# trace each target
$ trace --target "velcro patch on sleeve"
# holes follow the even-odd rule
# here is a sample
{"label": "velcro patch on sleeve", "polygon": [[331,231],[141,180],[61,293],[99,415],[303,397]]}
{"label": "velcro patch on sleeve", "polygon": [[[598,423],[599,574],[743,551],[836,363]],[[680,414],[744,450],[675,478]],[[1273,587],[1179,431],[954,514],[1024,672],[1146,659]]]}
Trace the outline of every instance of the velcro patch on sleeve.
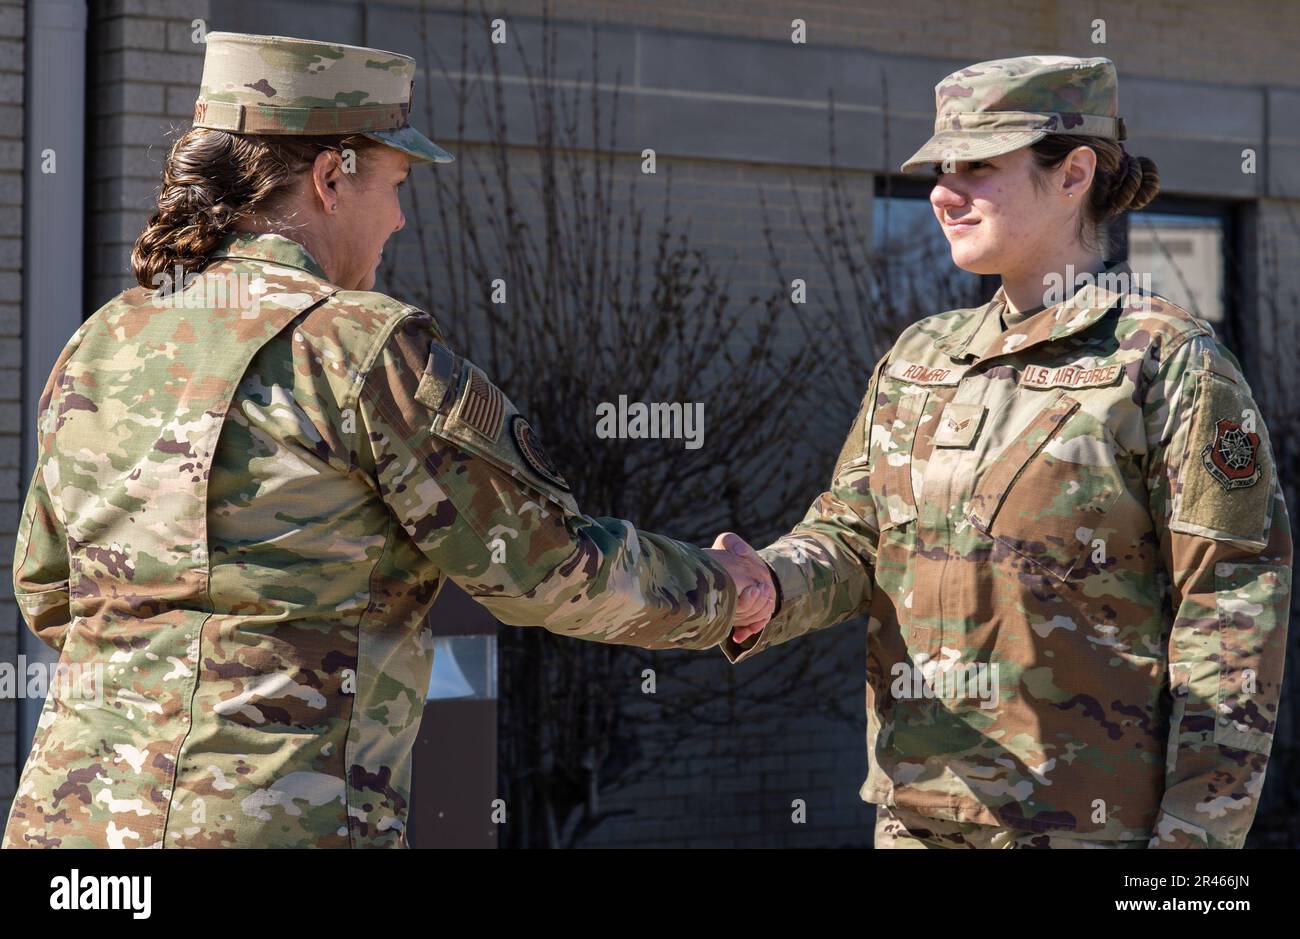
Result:
{"label": "velcro patch on sleeve", "polygon": [[874,368],[858,412],[839,453],[832,476],[832,484],[845,465],[867,454],[869,447],[870,427],[878,391],[879,378],[888,360],[887,356],[881,358]]}
{"label": "velcro patch on sleeve", "polygon": [[1259,544],[1266,544],[1273,503],[1273,465],[1263,422],[1247,388],[1215,372],[1199,370],[1188,443],[1179,474],[1177,505],[1171,524],[1173,528],[1208,537]]}
{"label": "velcro patch on sleeve", "polygon": [[541,445],[533,428],[519,413],[508,397],[468,360],[456,356],[461,375],[448,395],[456,401],[449,411],[434,417],[431,429],[434,435],[444,438],[482,463],[510,477],[513,482],[503,485],[500,480],[488,481],[481,467],[472,462],[464,464],[464,479],[482,481],[485,496],[493,486],[503,492],[514,489],[519,493],[538,493],[560,506],[566,513],[577,514],[579,510],[568,483]]}
{"label": "velcro patch on sleeve", "polygon": [[500,390],[476,367],[467,363],[471,373],[457,405],[455,419],[473,429],[494,444],[500,437],[505,415],[505,399]]}
{"label": "velcro patch on sleeve", "polygon": [[870,409],[868,403],[864,402],[857,415],[850,429],[835,463],[832,479],[839,476],[844,466],[850,462],[862,456],[867,451],[867,415]]}
{"label": "velcro patch on sleeve", "polygon": [[522,415],[516,414],[511,419],[512,436],[516,446],[530,469],[547,481],[565,492],[570,492],[571,488],[542,447],[535,431]]}
{"label": "velcro patch on sleeve", "polygon": [[429,359],[414,396],[416,400],[435,411],[441,411],[451,389],[455,387],[458,376],[459,361],[445,346],[436,343],[431,346]]}

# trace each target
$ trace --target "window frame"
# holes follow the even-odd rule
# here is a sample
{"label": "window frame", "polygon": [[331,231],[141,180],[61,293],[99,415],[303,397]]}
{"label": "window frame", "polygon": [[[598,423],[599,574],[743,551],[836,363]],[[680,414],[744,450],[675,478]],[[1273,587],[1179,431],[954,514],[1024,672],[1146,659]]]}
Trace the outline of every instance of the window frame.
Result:
{"label": "window frame", "polygon": [[1160,194],[1137,213],[1125,212],[1112,223],[1120,232],[1118,259],[1129,260],[1129,239],[1133,215],[1155,214],[1170,215],[1219,221],[1222,229],[1223,302],[1223,321],[1213,325],[1220,340],[1234,352],[1244,368],[1248,368],[1241,321],[1242,313],[1240,302],[1245,276],[1241,234],[1243,229],[1242,215],[1248,203],[1242,201],[1167,195]]}

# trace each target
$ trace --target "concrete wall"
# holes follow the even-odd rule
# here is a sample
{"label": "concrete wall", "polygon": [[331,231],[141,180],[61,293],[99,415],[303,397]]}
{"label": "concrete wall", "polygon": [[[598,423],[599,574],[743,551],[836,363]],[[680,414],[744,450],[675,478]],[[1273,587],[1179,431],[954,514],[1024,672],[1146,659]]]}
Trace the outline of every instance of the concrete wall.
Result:
{"label": "concrete wall", "polygon": [[[795,5],[767,0],[559,0],[550,4],[555,18],[581,23],[651,27],[739,39],[786,40],[795,16],[806,20],[809,44],[961,60],[962,64],[1023,54],[1105,55],[1118,63],[1121,72],[1172,80],[1240,85],[1295,85],[1294,51],[1300,40],[1300,6],[1275,0],[1240,0],[1229,5],[1206,0],[1145,0],[1141,4],[1081,3],[1069,0],[911,0],[907,3],[822,1]],[[541,16],[543,0],[484,0],[488,12],[518,17]],[[1106,21],[1105,47],[1089,54],[1096,16]],[[430,0],[429,7],[459,11],[461,0]],[[384,5],[418,7],[421,0],[399,0]]]}

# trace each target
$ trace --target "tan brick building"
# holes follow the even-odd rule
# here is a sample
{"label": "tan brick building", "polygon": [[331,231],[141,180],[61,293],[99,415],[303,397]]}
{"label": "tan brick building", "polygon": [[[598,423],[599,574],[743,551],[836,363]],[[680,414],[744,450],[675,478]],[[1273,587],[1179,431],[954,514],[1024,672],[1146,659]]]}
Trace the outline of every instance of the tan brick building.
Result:
{"label": "tan brick building", "polygon": [[[755,187],[769,191],[775,239],[796,267],[810,258],[783,181],[789,176],[813,193],[827,177],[827,92],[833,92],[838,116],[838,161],[852,179],[864,219],[879,222],[880,180],[891,178],[890,199],[901,215],[925,209],[924,189],[897,174],[897,165],[930,133],[934,83],[954,68],[981,60],[1033,53],[1107,56],[1117,63],[1128,151],[1155,159],[1161,174],[1161,199],[1130,222],[1128,253],[1157,273],[1163,293],[1195,299],[1240,356],[1274,427],[1298,428],[1294,360],[1300,278],[1300,87],[1294,50],[1300,46],[1300,5],[1251,0],[1226,5],[1205,0],[1155,0],[1137,5],[1056,0],[918,0],[902,5],[873,0],[791,4],[753,0],[561,2],[553,4],[562,63],[587,64],[592,26],[598,27],[603,81],[618,71],[627,130],[618,143],[633,155],[650,146],[679,173],[673,191],[691,217],[697,246],[736,255],[740,287],[769,283]],[[343,0],[0,0],[0,567],[0,663],[43,653],[21,627],[7,573],[31,461],[35,401],[56,355],[81,320],[129,282],[128,252],[151,207],[161,161],[174,129],[188,122],[200,73],[205,29],[276,33],[388,48],[416,56],[422,69],[459,61],[459,3]],[[766,727],[737,727],[763,754],[746,760],[700,739],[680,760],[605,801],[628,810],[590,835],[589,844],[869,845],[871,812],[855,795],[866,769],[861,730],[820,717],[794,717]],[[0,808],[8,808],[40,702],[0,699]],[[541,2],[487,3],[520,45],[536,46]],[[484,120],[470,113],[459,141],[451,108],[442,108],[430,135],[456,153],[488,138]],[[844,705],[861,708],[861,626],[857,649],[842,662]],[[1296,788],[1292,762],[1275,748],[1268,789]],[[507,106],[523,108],[521,71],[505,58]],[[810,822],[801,828],[789,825],[791,797],[808,801]],[[518,138],[521,168],[532,165],[526,133]],[[720,658],[697,667],[714,676],[727,668]],[[1287,442],[1281,465],[1295,468],[1296,448]],[[486,29],[478,29],[473,48],[486,49]],[[1297,736],[1288,717],[1278,739]],[[1284,479],[1295,515],[1294,479]],[[791,40],[800,19],[806,42]]]}

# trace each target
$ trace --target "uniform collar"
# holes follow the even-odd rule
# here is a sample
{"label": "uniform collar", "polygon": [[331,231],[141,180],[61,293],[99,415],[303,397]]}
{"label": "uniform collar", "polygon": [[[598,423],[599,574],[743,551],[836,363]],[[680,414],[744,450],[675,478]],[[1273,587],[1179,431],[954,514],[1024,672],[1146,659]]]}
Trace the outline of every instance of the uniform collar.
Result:
{"label": "uniform collar", "polygon": [[329,279],[321,267],[303,245],[282,235],[266,233],[257,234],[245,233],[233,233],[226,236],[211,255],[212,259],[227,258],[263,261],[304,271],[328,283]]}
{"label": "uniform collar", "polygon": [[[981,362],[998,355],[1021,351],[1039,343],[1054,341],[1080,332],[1099,320],[1122,298],[1132,291],[1131,270],[1126,260],[1107,265],[1101,273],[1088,280],[1066,300],[1032,314],[1020,323],[1004,332],[998,319],[1005,301],[1005,288],[1000,286],[989,302],[973,311],[971,316],[955,329],[936,340],[935,345],[957,359],[976,354]],[[1025,337],[1009,345],[1002,341],[982,355],[980,349],[971,347],[976,336],[983,333],[988,321],[987,335],[1009,339],[1015,336]]]}

